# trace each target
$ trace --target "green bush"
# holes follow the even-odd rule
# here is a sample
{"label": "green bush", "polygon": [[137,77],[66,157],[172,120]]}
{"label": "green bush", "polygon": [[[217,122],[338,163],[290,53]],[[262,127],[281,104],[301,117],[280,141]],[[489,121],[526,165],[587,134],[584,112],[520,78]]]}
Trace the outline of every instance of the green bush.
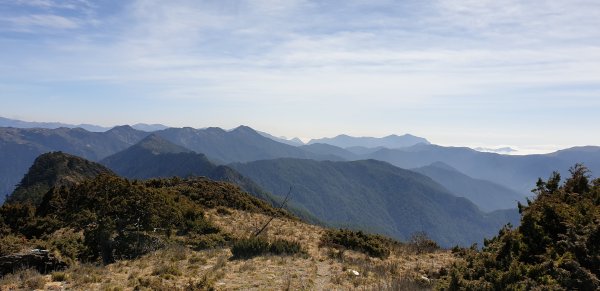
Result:
{"label": "green bush", "polygon": [[65,272],[53,272],[51,275],[52,281],[55,282],[61,282],[66,281],[68,276],[67,275]]}
{"label": "green bush", "polygon": [[536,199],[526,205],[518,205],[521,216],[521,222],[518,228],[507,226],[500,230],[497,236],[484,242],[484,248],[480,251],[473,249],[456,252],[465,259],[454,264],[440,286],[440,289],[457,290],[600,290],[600,213],[600,179],[589,181],[589,171],[580,164],[570,169],[571,175],[561,186],[559,174],[555,172],[547,181],[539,180],[535,189]]}
{"label": "green bush", "polygon": [[220,233],[212,233],[214,234],[199,235],[201,236],[193,237],[191,240],[195,250],[199,250],[208,249],[214,248],[226,245],[230,240],[230,236]]}
{"label": "green bush", "polygon": [[75,232],[71,229],[63,229],[54,233],[48,238],[49,248],[53,250],[57,250],[59,252],[62,259],[73,261],[79,258],[86,252],[86,248],[84,244],[84,239],[83,234],[79,232]]}
{"label": "green bush", "polygon": [[300,243],[296,241],[290,241],[282,239],[276,239],[270,243],[270,245],[269,249],[270,253],[278,255],[289,255],[301,253],[303,252],[302,248]]}
{"label": "green bush", "polygon": [[245,238],[236,240],[233,244],[231,248],[234,257],[239,258],[250,258],[256,256],[263,255],[269,252],[270,247],[269,242],[265,239],[261,237],[252,237],[250,238]]}
{"label": "green bush", "polygon": [[253,237],[249,238],[237,239],[232,245],[231,250],[235,258],[249,258],[261,255],[269,254],[282,255],[290,255],[302,253],[304,252],[299,242],[294,242],[281,239],[276,239],[271,242],[262,237]]}
{"label": "green bush", "polygon": [[387,258],[390,253],[390,246],[395,243],[393,240],[384,237],[380,235],[366,234],[361,231],[354,231],[346,229],[328,229],[321,239],[322,245],[330,246],[338,248],[345,248],[365,253],[372,257]]}

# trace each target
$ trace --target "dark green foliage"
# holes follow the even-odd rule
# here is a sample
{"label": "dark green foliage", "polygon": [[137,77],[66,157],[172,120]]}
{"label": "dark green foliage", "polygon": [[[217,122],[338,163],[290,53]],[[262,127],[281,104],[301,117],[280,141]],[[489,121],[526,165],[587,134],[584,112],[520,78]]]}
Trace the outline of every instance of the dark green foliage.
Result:
{"label": "dark green foliage", "polygon": [[71,188],[62,187],[57,191],[48,192],[38,212],[47,217],[55,216],[64,218],[65,226],[84,230],[88,258],[93,260],[101,256],[106,264],[116,259],[133,258],[162,246],[161,238],[143,234],[150,232],[154,234],[157,230],[161,233],[168,234],[172,232],[181,234],[194,233],[202,234],[219,232],[216,228],[205,220],[199,207],[188,199],[176,192],[168,189],[160,189],[136,184],[115,176],[102,174],[93,180],[86,181]]}
{"label": "dark green foliage", "polygon": [[387,258],[390,253],[390,247],[395,244],[399,244],[400,243],[380,235],[371,234],[367,234],[361,231],[354,231],[346,229],[328,229],[321,239],[323,245],[349,249],[365,253],[372,257]]}
{"label": "dark green foliage", "polygon": [[482,212],[472,203],[466,199],[457,197],[429,178],[421,174],[395,167],[387,163],[371,160],[348,162],[336,162],[293,159],[279,159],[231,165],[244,175],[249,177],[271,193],[285,194],[292,185],[292,201],[308,210],[320,220],[333,226],[367,230],[387,235],[402,240],[407,240],[412,233],[424,230],[441,245],[447,247],[458,244],[466,246],[476,242],[481,243],[484,237],[494,235],[499,227],[509,222],[518,222],[518,210],[502,211],[487,214]]}
{"label": "dark green foliage", "polygon": [[3,221],[3,228],[6,232],[6,228],[10,228],[11,232],[16,232],[21,231],[31,224],[34,218],[36,209],[34,206],[28,203],[15,203],[7,204],[9,203],[0,206],[0,220]]}
{"label": "dark green foliage", "polygon": [[534,191],[537,195],[536,199],[527,206],[521,205],[521,226],[515,229],[508,227],[503,228],[496,237],[486,241],[483,249],[480,253],[473,250],[462,253],[466,263],[455,264],[452,269],[442,288],[458,290],[457,288],[475,290],[483,289],[496,290],[536,289],[545,290],[561,289],[572,290],[598,290],[600,286],[600,199],[600,180],[590,181],[588,170],[579,164],[570,170],[571,176],[560,186],[560,176],[556,172],[545,182],[540,179]]}
{"label": "dark green foliage", "polygon": [[266,254],[269,252],[270,247],[269,243],[265,238],[261,237],[256,237],[252,237],[239,239],[234,242],[231,247],[231,252],[235,258],[249,258]]}
{"label": "dark green foliage", "polygon": [[86,247],[84,243],[84,238],[83,233],[78,232],[68,229],[63,229],[49,236],[47,240],[49,245],[47,248],[53,249],[59,251],[62,260],[68,260],[72,262],[76,260],[82,256],[86,252]]}
{"label": "dark green foliage", "polygon": [[290,255],[294,254],[303,253],[304,252],[300,243],[296,241],[290,241],[282,239],[276,239],[270,242],[270,247],[269,249],[270,253],[277,255]]}
{"label": "dark green foliage", "polygon": [[237,239],[231,246],[231,250],[235,258],[249,258],[266,254],[285,255],[290,255],[304,253],[304,251],[299,243],[294,241],[289,241],[281,239],[276,239],[270,243],[266,238],[260,236],[254,237]]}
{"label": "dark green foliage", "polygon": [[214,234],[209,234],[197,236],[193,236],[189,239],[191,244],[195,250],[210,249],[219,247],[224,246],[231,241],[231,238],[227,235],[223,233],[212,233]]}
{"label": "dark green foliage", "polygon": [[152,179],[142,182],[147,187],[154,188],[167,189],[179,193],[188,198],[193,202],[208,208],[213,208],[221,206],[252,212],[256,212],[281,217],[287,217],[292,218],[292,216],[284,211],[275,209],[270,205],[264,201],[251,196],[244,192],[239,188],[229,183],[223,182],[215,182],[203,177],[183,179],[178,178],[162,179]]}

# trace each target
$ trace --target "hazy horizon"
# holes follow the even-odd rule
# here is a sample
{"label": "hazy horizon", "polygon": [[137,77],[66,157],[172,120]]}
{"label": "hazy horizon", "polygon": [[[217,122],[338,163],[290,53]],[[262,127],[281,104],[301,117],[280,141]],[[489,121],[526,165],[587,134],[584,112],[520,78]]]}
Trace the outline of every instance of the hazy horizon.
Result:
{"label": "hazy horizon", "polygon": [[[515,150],[511,152],[502,153],[500,154],[517,155],[542,154],[554,152],[558,150],[579,146],[589,146],[584,144],[558,145],[534,145],[522,146],[506,144],[484,144],[480,143],[472,144],[444,144],[436,142],[426,136],[419,135],[409,132],[396,132],[380,135],[354,135],[343,132],[328,136],[323,136],[303,137],[287,135],[276,135],[261,129],[250,126],[252,128],[257,131],[267,133],[276,137],[290,140],[294,138],[299,138],[302,142],[306,144],[313,139],[332,138],[341,135],[348,135],[354,137],[371,137],[380,138],[392,135],[400,135],[408,134],[424,138],[436,145],[455,147],[468,147],[474,149],[481,148],[480,151],[490,150],[504,148],[509,148]],[[165,124],[153,122],[149,123],[137,122],[133,123],[109,124],[104,125],[85,122],[79,122],[71,123],[53,120],[52,121],[42,120],[26,120],[15,118],[8,118],[11,119],[27,122],[60,123],[71,125],[87,125],[100,126],[109,129],[117,126],[128,125],[132,126],[137,124],[162,125],[169,127],[192,127],[198,129],[202,129],[216,126],[204,126],[200,127],[188,126],[172,126]],[[244,124],[241,124],[230,128],[221,128],[228,131],[236,128],[240,126],[249,126]],[[5,116],[0,116],[6,118]]]}
{"label": "hazy horizon", "polygon": [[409,133],[446,146],[495,147],[509,146],[528,153],[548,152],[572,146],[600,145],[600,136],[592,134],[600,120],[600,20],[600,3],[587,0],[561,3],[543,0],[527,1],[362,1],[265,0],[261,1],[108,1],[100,3],[81,0],[38,0],[0,1],[0,43],[3,52],[0,56],[0,116],[28,121],[82,123],[110,126],[117,124],[158,123],[173,126],[233,128],[242,124],[277,136],[298,137],[304,140],[346,134],[354,136],[381,136]]}

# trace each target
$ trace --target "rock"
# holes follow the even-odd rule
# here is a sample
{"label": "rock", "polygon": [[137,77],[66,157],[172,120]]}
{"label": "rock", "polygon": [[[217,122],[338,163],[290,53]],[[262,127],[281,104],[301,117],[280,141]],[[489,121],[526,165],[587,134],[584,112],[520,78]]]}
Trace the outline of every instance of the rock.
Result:
{"label": "rock", "polygon": [[349,274],[356,276],[358,276],[361,274],[357,271],[352,269],[350,269],[348,270]]}
{"label": "rock", "polygon": [[66,263],[59,260],[50,254],[47,250],[33,249],[26,253],[18,253],[0,257],[0,276],[23,269],[27,269],[31,268],[35,269],[41,273],[45,274],[53,271],[65,269],[68,265]]}

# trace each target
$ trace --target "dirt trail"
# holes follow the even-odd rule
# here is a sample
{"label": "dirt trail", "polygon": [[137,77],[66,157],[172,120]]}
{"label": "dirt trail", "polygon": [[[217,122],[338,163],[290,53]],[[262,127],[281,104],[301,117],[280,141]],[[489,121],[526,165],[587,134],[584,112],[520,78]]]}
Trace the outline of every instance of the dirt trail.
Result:
{"label": "dirt trail", "polygon": [[317,262],[317,276],[315,280],[314,290],[330,290],[330,289],[326,287],[329,285],[331,278],[331,268],[328,262],[324,261],[326,262]]}

